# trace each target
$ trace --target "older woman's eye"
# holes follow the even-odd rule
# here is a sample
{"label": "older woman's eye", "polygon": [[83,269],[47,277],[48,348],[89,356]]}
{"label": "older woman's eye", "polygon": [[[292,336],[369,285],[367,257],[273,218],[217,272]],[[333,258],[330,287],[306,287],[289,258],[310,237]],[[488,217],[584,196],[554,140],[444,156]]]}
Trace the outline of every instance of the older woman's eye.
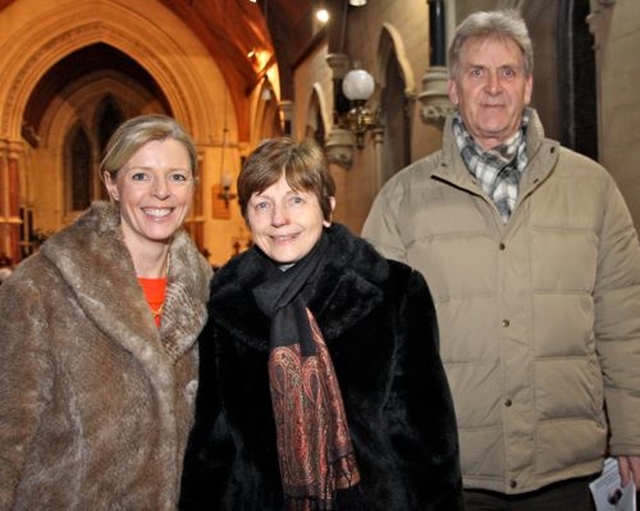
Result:
{"label": "older woman's eye", "polygon": [[169,176],[169,181],[175,183],[186,183],[192,180],[191,176],[188,172],[184,171],[175,171],[177,172],[172,172]]}
{"label": "older woman's eye", "polygon": [[302,204],[306,202],[303,196],[292,196],[290,199],[291,203],[294,204]]}

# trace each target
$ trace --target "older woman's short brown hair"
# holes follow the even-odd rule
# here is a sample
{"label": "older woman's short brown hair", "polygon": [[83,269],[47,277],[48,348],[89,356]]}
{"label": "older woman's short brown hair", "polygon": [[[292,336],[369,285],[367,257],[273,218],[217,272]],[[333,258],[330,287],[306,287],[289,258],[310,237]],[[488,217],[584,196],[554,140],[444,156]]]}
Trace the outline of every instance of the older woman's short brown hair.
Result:
{"label": "older woman's short brown hair", "polygon": [[318,199],[325,220],[330,221],[332,212],[331,198],[335,196],[335,183],[329,172],[327,162],[323,151],[313,139],[307,139],[299,143],[288,137],[281,137],[263,141],[248,157],[239,176],[237,185],[239,202],[242,214],[246,218],[247,207],[250,199],[255,193],[260,193],[279,180],[284,173],[286,180],[293,190],[309,192],[315,194]]}

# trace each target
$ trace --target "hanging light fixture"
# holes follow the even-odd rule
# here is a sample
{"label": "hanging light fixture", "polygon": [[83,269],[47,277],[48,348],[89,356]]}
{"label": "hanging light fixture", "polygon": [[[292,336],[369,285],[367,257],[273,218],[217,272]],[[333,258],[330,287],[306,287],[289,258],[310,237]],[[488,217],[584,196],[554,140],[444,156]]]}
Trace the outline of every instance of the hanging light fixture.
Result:
{"label": "hanging light fixture", "polygon": [[230,201],[236,198],[235,194],[231,193],[232,178],[230,173],[226,171],[224,166],[225,162],[225,152],[227,147],[228,129],[226,125],[226,118],[225,121],[225,125],[223,129],[223,138],[221,152],[220,175],[220,181],[221,191],[218,195],[218,198],[224,200],[226,209],[229,209]]}
{"label": "hanging light fixture", "polygon": [[363,6],[367,4],[367,0],[349,0],[349,5],[357,7],[359,7]]}

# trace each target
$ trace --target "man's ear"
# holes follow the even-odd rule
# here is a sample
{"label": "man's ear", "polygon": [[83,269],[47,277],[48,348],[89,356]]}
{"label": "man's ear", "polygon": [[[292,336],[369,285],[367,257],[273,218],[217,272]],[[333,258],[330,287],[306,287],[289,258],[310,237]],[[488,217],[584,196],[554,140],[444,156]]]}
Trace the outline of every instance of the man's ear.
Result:
{"label": "man's ear", "polygon": [[452,79],[448,79],[447,84],[447,93],[448,91],[449,98],[452,103],[457,106],[459,101],[458,100],[458,95],[457,86],[454,80]]}

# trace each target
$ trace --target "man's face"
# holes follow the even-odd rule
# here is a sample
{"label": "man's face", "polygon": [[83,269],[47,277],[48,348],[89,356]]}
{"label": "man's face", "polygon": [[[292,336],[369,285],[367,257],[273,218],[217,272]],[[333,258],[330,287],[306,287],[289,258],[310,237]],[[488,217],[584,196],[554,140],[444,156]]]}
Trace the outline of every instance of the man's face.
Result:
{"label": "man's face", "polygon": [[530,102],[532,90],[532,77],[524,73],[524,57],[518,45],[512,39],[486,38],[475,37],[467,40],[461,48],[458,74],[448,81],[448,90],[450,99],[458,108],[467,129],[477,143],[486,150],[501,144],[513,135],[520,127],[524,107]]}

